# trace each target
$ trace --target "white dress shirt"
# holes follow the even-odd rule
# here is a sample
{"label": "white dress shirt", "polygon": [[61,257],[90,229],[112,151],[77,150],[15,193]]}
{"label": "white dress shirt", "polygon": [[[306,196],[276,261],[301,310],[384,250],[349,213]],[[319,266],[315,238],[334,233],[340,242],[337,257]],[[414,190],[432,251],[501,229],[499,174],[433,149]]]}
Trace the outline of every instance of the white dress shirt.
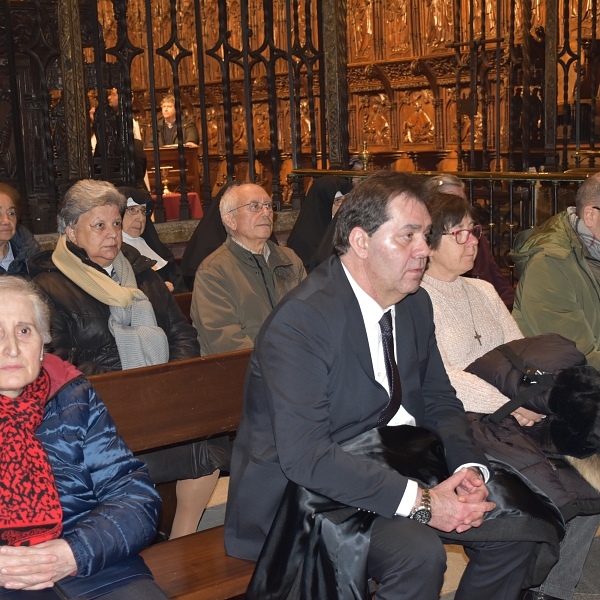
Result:
{"label": "white dress shirt", "polygon": [[[380,305],[360,287],[343,264],[343,268],[358,302],[364,322],[376,381],[385,388],[389,396],[389,385],[387,376],[381,331],[379,323],[384,313],[391,309],[392,313],[392,322],[395,323],[395,305],[382,309]],[[417,481],[409,480],[398,508],[396,514],[400,516],[409,516],[417,497],[419,487]],[[406,425],[416,426],[414,417],[407,412],[402,404],[399,410],[392,418],[388,424],[389,426]],[[457,470],[470,466],[479,467],[483,472],[485,481],[489,480],[489,472],[485,466],[475,463],[469,463],[461,466]],[[394,342],[394,352],[396,352],[396,330],[394,326],[393,330]]]}

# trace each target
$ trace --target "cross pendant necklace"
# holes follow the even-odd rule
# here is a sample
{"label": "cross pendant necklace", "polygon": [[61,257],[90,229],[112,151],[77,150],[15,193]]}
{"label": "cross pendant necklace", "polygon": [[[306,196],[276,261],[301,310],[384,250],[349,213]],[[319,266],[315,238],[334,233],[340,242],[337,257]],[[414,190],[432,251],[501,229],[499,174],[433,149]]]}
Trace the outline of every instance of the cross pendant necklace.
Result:
{"label": "cross pendant necklace", "polygon": [[469,296],[468,291],[462,279],[460,279],[461,285],[467,299],[470,314],[474,332],[475,333],[474,337],[478,342],[482,347],[481,336],[476,329],[471,305]]}

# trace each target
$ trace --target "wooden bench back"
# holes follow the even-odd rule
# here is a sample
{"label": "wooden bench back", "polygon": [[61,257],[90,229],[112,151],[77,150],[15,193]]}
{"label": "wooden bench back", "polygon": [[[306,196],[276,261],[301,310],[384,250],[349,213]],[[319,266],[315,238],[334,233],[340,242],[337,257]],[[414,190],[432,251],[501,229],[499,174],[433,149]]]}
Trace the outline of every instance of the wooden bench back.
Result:
{"label": "wooden bench back", "polygon": [[236,430],[241,417],[245,375],[251,350],[243,350],[236,352],[197,358],[137,369],[93,376],[89,378],[105,403],[120,433],[133,452],[140,452]]}

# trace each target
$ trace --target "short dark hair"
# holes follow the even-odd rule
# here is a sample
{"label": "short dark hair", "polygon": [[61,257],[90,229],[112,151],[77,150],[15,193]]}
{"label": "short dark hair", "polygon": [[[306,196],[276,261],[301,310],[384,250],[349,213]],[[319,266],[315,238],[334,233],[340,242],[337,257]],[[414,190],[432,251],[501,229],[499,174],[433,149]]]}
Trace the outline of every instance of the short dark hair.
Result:
{"label": "short dark hair", "polygon": [[337,255],[344,255],[350,247],[349,238],[351,231],[356,227],[362,227],[370,237],[386,222],[390,219],[388,208],[390,202],[395,198],[402,195],[418,201],[424,203],[425,195],[423,179],[409,173],[386,171],[380,171],[361,181],[346,197],[338,213],[333,242],[334,250]]}
{"label": "short dark hair", "polygon": [[438,250],[443,233],[448,231],[453,227],[461,223],[465,216],[469,216],[476,221],[475,210],[466,199],[459,195],[440,192],[434,192],[427,200],[426,205],[432,220],[432,226],[429,238],[429,245],[432,250]]}
{"label": "short dark hair", "polygon": [[17,219],[19,219],[20,213],[20,197],[18,191],[10,185],[4,183],[0,183],[0,194],[8,196],[13,203],[15,208]]}
{"label": "short dark hair", "polygon": [[577,216],[582,217],[583,210],[586,206],[593,205],[600,201],[600,172],[590,177],[584,181],[578,190],[576,196],[576,212]]}

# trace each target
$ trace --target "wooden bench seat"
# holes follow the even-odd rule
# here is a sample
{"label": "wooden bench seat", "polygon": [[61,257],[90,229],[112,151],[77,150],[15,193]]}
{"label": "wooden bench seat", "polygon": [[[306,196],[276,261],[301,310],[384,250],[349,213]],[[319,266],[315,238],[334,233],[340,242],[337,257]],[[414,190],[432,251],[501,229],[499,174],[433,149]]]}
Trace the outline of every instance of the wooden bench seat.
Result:
{"label": "wooden bench seat", "polygon": [[[135,454],[225,433],[235,432],[241,417],[244,382],[251,349],[237,352],[200,358],[89,377],[104,401],[121,435]],[[254,568],[254,563],[229,557],[224,553],[223,526],[148,547],[142,554],[153,574],[157,583],[172,600],[229,600],[244,594]]]}
{"label": "wooden bench seat", "polygon": [[153,574],[157,583],[169,598],[179,600],[224,600],[242,596],[245,592],[252,574],[255,562],[231,558],[225,554],[223,539],[224,527],[218,527],[149,547],[141,554]]}

